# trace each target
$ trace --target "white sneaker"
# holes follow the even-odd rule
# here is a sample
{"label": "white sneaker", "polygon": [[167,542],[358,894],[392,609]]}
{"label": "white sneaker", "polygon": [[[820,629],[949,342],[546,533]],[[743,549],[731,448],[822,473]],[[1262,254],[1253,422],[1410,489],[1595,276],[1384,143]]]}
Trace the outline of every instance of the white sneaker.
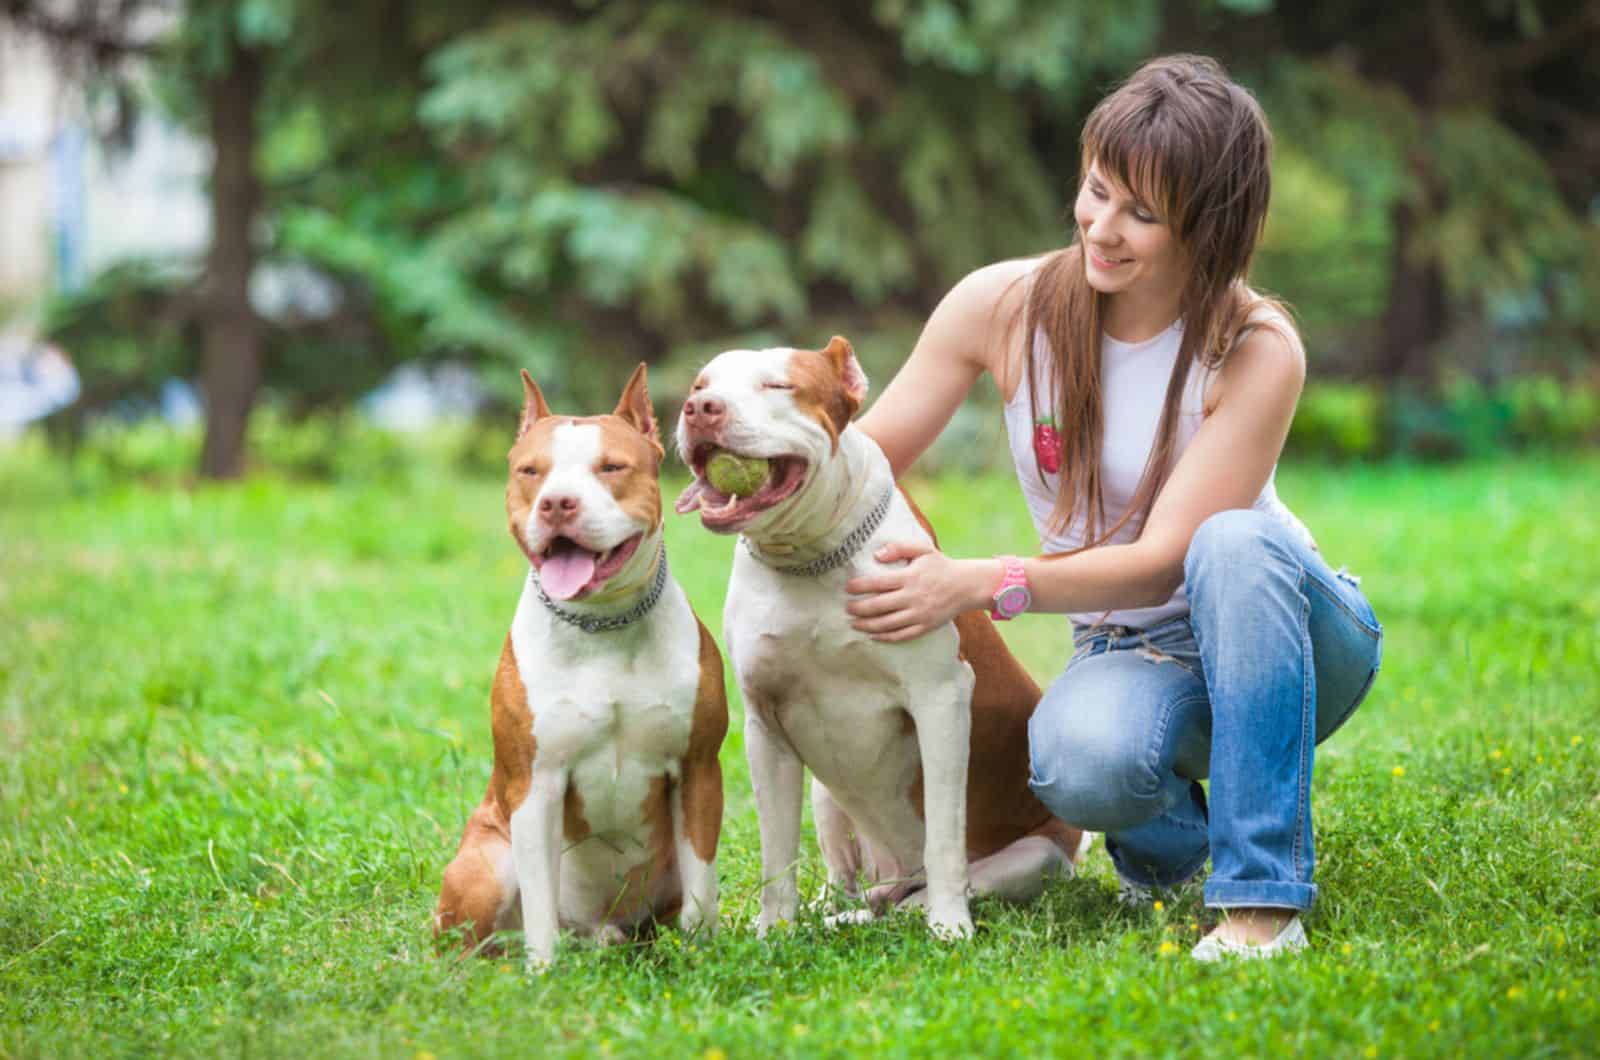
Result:
{"label": "white sneaker", "polygon": [[1307,945],[1307,937],[1299,916],[1295,915],[1270,942],[1257,945],[1222,939],[1214,933],[1200,940],[1192,949],[1191,956],[1197,961],[1210,963],[1231,957],[1247,959],[1262,959],[1299,951]]}

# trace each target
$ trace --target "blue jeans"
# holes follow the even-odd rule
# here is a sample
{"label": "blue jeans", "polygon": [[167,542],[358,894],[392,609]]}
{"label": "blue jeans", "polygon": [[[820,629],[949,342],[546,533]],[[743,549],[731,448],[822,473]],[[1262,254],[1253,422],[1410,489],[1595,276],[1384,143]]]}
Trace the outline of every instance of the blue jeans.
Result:
{"label": "blue jeans", "polygon": [[[1262,906],[1307,909],[1316,896],[1310,797],[1314,747],[1342,724],[1361,702],[1379,670],[1382,631],[1355,578],[1333,570],[1282,523],[1252,510],[1229,510],[1209,518],[1195,533],[1184,562],[1190,612],[1146,631],[1112,626],[1081,628],[1075,633],[1076,651],[1063,674],[1047,690],[1029,724],[1031,787],[1052,813],[1076,826],[1105,833],[1108,850],[1120,875],[1146,885],[1170,886],[1188,879],[1212,861],[1204,902],[1213,907]],[[1209,797],[1198,781],[1210,776]]]}

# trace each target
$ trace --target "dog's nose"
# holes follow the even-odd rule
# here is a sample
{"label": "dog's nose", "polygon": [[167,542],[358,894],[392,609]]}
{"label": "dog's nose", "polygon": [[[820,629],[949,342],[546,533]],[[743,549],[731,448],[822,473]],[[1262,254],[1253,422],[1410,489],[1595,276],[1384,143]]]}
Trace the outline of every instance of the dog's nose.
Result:
{"label": "dog's nose", "polygon": [[538,511],[541,518],[547,522],[554,523],[562,522],[575,518],[578,513],[580,506],[578,498],[571,495],[552,495],[547,493],[538,501]]}
{"label": "dog's nose", "polygon": [[683,413],[685,421],[693,427],[714,427],[721,424],[726,414],[726,405],[719,399],[711,396],[698,397],[691,396],[684,405]]}

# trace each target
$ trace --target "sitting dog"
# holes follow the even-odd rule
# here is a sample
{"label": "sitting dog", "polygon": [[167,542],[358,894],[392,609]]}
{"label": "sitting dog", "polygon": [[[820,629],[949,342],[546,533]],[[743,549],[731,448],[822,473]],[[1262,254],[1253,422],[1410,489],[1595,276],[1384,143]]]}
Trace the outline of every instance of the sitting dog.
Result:
{"label": "sitting dog", "polygon": [[683,930],[714,930],[719,906],[715,859],[724,802],[718,752],[728,727],[721,654],[666,566],[658,472],[663,453],[641,363],[611,416],[580,418],[552,415],[536,383],[524,372],[525,405],[510,461],[507,506],[511,534],[532,565],[491,688],[494,765],[486,796],[467,822],[458,853],[446,870],[435,918],[436,934],[463,924],[468,946],[480,946],[494,931],[522,926],[530,969],[551,963],[560,926],[609,942],[676,916]]}
{"label": "sitting dog", "polygon": [[[723,352],[700,373],[679,417],[676,443],[696,477],[676,503],[680,514],[698,510],[706,529],[740,535],[725,609],[725,643],[744,697],[746,749],[758,808],[764,882],[758,932],[795,915],[802,766],[812,769],[814,817],[830,886],[856,896],[864,876],[871,910],[896,902],[926,906],[932,931],[947,938],[971,935],[968,889],[1025,902],[1041,892],[1046,875],[1072,873],[1083,834],[1052,817],[1027,787],[1027,723],[1041,692],[1007,650],[986,614],[975,612],[912,642],[880,643],[850,627],[845,582],[857,574],[883,570],[873,552],[890,541],[931,540],[931,530],[896,485],[882,449],[850,424],[868,386],[849,344],[836,336],[823,352],[782,348]],[[719,451],[766,460],[766,477],[745,496],[722,493],[706,470]]]}

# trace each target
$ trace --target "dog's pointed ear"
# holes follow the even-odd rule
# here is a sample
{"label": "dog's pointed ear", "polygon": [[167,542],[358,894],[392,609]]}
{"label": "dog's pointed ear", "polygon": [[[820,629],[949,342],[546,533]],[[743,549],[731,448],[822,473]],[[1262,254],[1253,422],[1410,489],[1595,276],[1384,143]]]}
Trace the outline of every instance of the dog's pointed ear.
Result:
{"label": "dog's pointed ear", "polygon": [[527,371],[523,368],[521,375],[524,393],[524,403],[517,435],[518,440],[525,436],[535,422],[553,415],[540,389]]}
{"label": "dog's pointed ear", "polygon": [[843,383],[845,394],[853,405],[852,414],[861,407],[867,397],[869,384],[849,341],[842,336],[834,335],[822,353],[828,360]]}
{"label": "dog's pointed ear", "polygon": [[647,365],[641,362],[631,376],[613,414],[627,422],[651,441],[659,456],[664,455],[658,424],[648,392],[647,381]]}

